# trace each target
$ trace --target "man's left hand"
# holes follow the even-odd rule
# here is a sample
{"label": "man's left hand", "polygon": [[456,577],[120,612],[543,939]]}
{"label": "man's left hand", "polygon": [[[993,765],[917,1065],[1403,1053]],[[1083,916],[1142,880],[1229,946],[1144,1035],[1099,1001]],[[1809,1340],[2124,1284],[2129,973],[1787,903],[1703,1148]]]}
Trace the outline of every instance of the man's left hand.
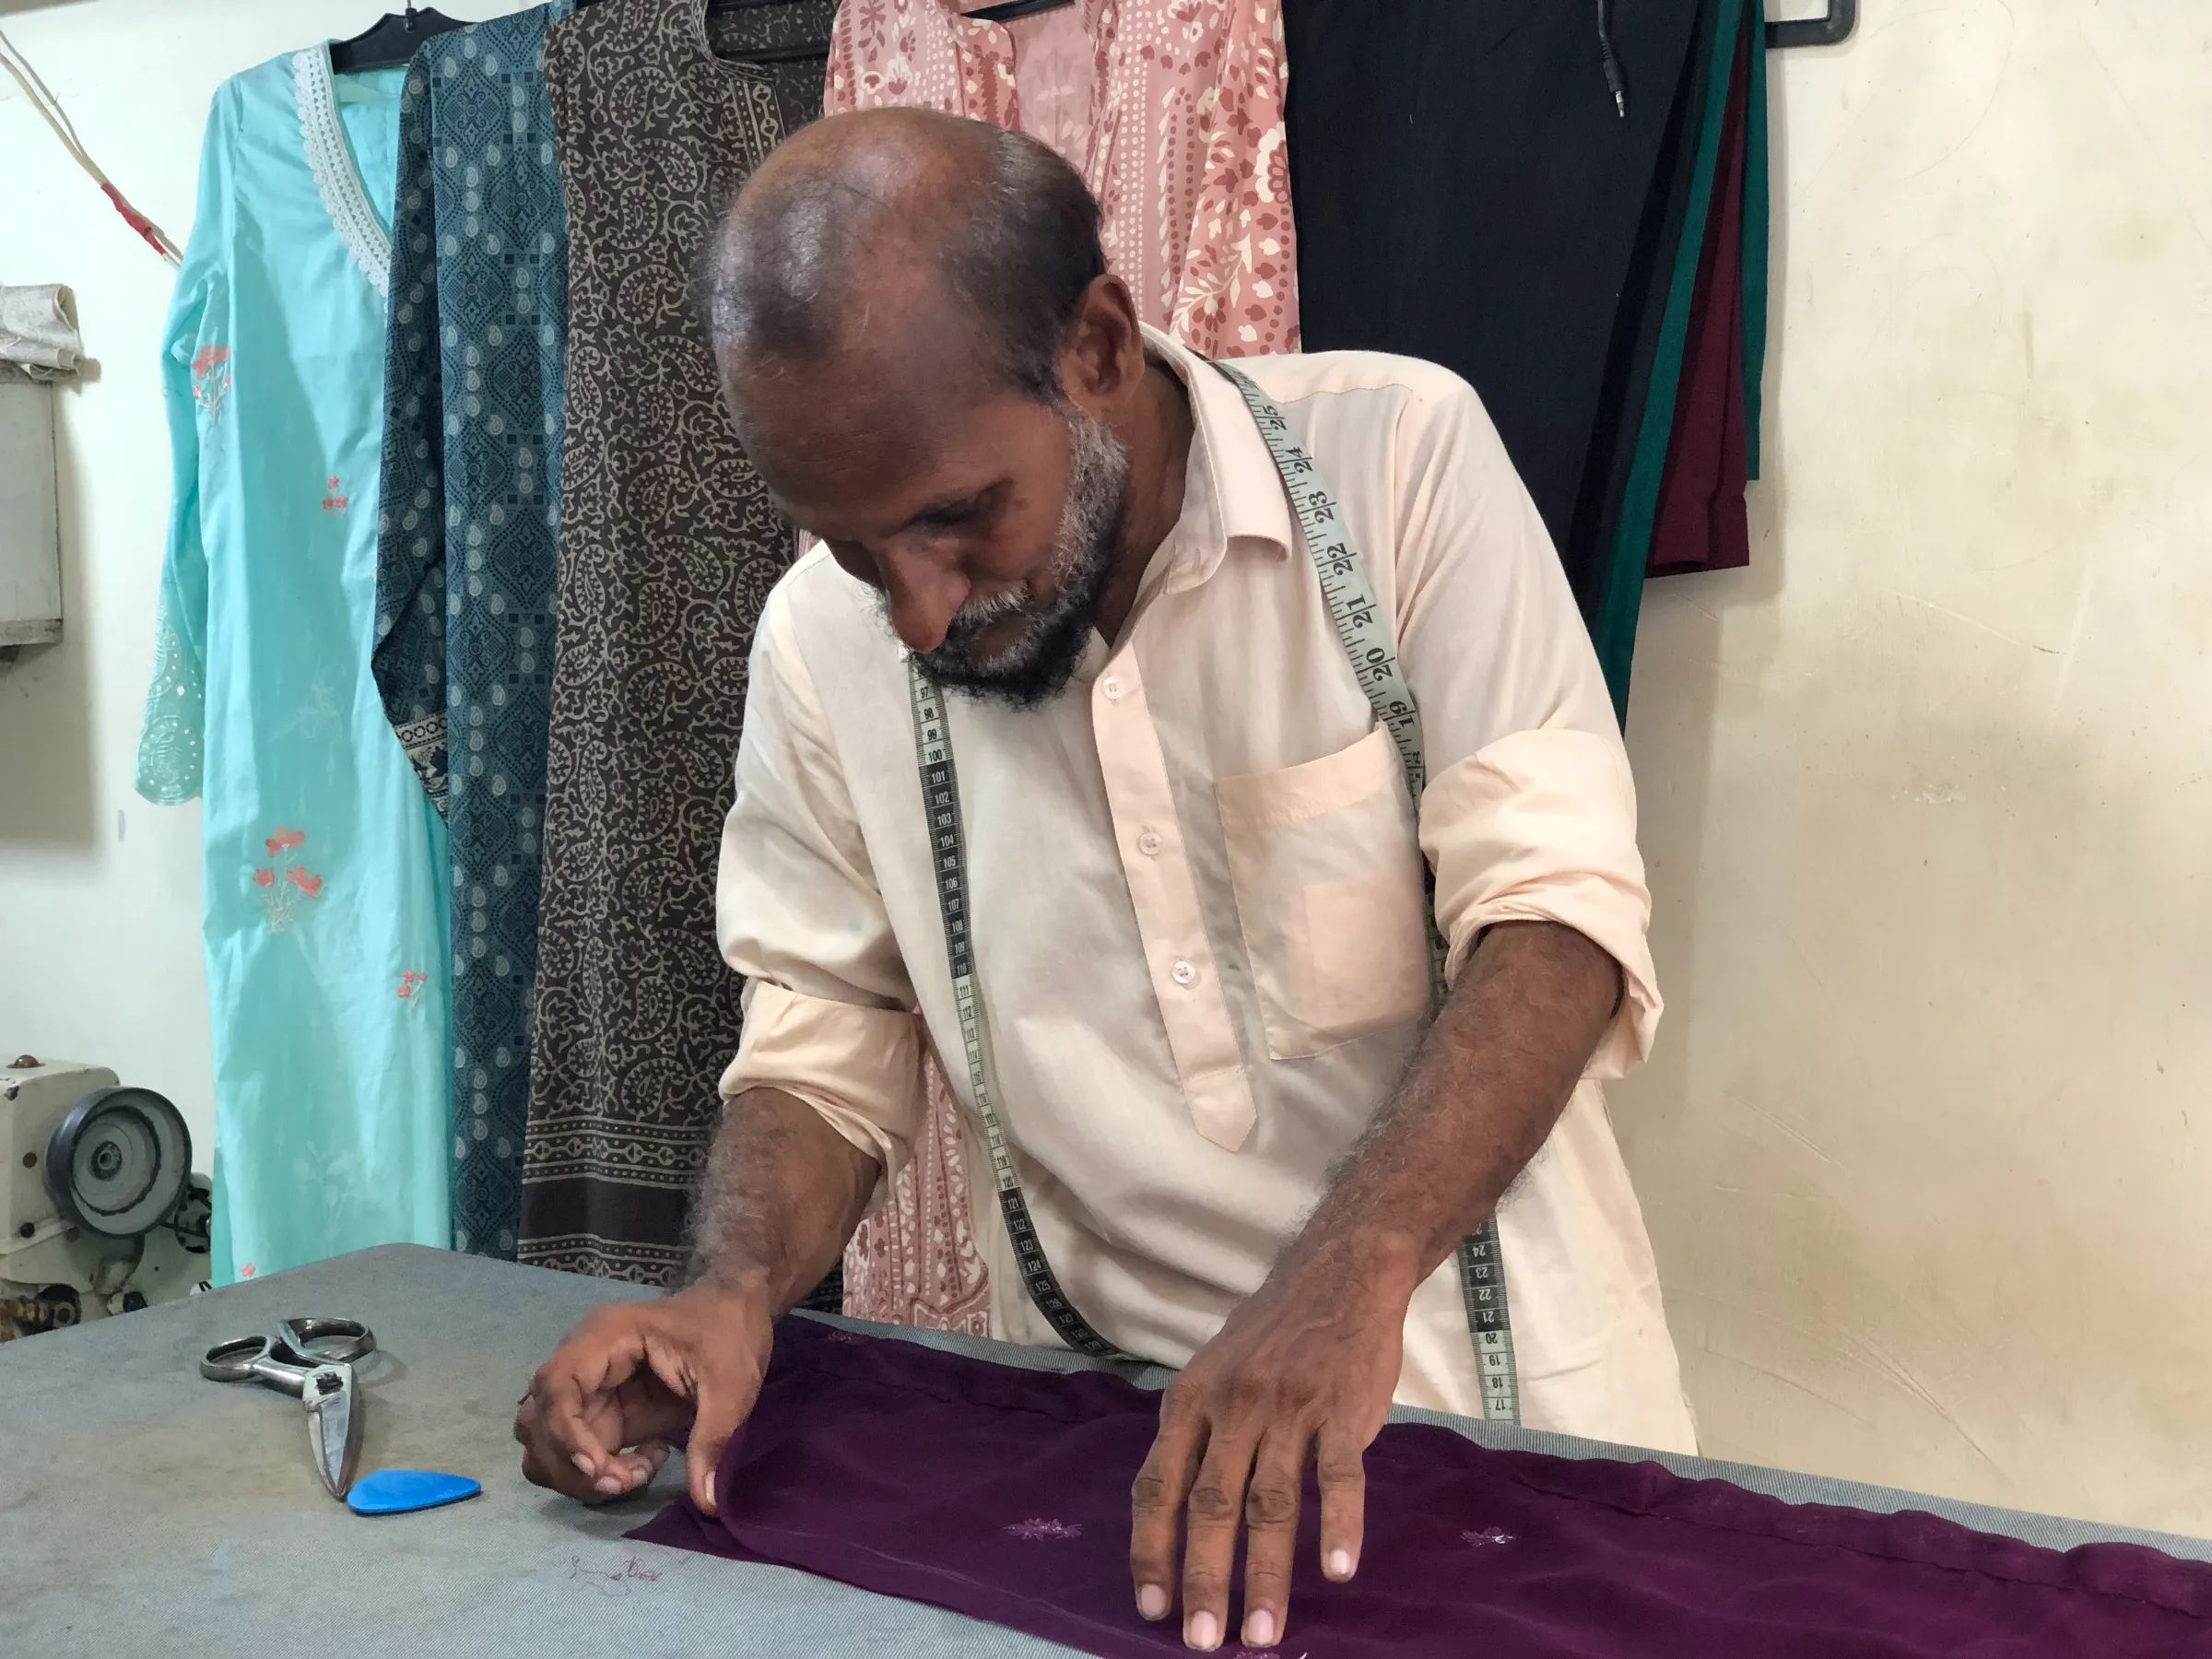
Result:
{"label": "man's left hand", "polygon": [[1249,1647],[1272,1647],[1285,1633],[1305,1469],[1313,1467],[1319,1487],[1321,1565],[1329,1580],[1347,1581],[1358,1568],[1362,1540],[1365,1450],[1385,1422],[1402,1364],[1402,1324],[1418,1276],[1410,1252],[1383,1241],[1329,1241],[1286,1260],[1194,1358],[1163,1398],[1159,1431],[1133,1490],[1132,1567],[1140,1613],[1151,1620],[1167,1616],[1180,1583],[1186,1647],[1214,1650],[1227,1636],[1231,1569],[1241,1523],[1247,1535],[1242,1642]]}

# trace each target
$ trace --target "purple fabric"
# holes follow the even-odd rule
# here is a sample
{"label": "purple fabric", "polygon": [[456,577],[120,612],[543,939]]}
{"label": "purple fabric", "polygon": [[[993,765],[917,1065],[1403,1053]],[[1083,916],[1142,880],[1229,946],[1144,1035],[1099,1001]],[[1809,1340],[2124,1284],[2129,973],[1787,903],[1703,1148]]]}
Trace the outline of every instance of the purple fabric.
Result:
{"label": "purple fabric", "polygon": [[1748,75],[1766,68],[1739,49],[1724,119],[1718,175],[1694,286],[1688,335],[1646,572],[1650,576],[1745,568],[1750,559],[1746,493],[1747,476],[1742,319],[1744,266],[1742,257]]}
{"label": "purple fabric", "polygon": [[[1392,1425],[1370,1449],[1367,1537],[1357,1581],[1329,1585],[1315,1569],[1315,1511],[1309,1490],[1284,1659],[1418,1659],[1480,1653],[1526,1659],[2039,1659],[2044,1655],[2201,1656],[2212,1652],[2212,1568],[2119,1543],[2054,1552],[1913,1512],[1892,1515],[1784,1502],[1716,1480],[1688,1481],[1653,1465],[1486,1450],[1438,1426]],[[794,1320],[782,1324],[759,1407],[719,1468],[715,1520],[681,1500],[630,1536],[725,1557],[796,1567],[872,1591],[932,1603],[1112,1659],[1182,1652],[1176,1625],[1148,1626],[1136,1615],[1127,1565],[1128,1488],[1152,1441],[1159,1398],[1108,1375],[1034,1373]]]}

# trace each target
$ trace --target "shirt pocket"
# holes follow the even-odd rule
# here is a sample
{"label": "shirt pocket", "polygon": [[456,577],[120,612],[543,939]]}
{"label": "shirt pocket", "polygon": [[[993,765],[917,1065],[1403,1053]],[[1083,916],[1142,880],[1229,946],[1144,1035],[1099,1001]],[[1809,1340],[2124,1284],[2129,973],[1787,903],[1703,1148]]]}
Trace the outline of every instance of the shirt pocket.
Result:
{"label": "shirt pocket", "polygon": [[1429,1010],[1430,989],[1424,876],[1410,799],[1391,738],[1380,726],[1347,749],[1288,770],[1220,778],[1215,785],[1237,910],[1272,1057],[1285,1059],[1313,1056],[1359,1036],[1420,1019]]}

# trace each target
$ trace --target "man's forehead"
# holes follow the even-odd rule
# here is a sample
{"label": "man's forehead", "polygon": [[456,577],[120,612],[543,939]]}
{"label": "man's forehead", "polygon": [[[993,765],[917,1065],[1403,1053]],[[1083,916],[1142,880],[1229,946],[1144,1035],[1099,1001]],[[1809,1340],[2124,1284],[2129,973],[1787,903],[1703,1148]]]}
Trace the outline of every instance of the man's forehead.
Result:
{"label": "man's forehead", "polygon": [[757,399],[742,429],[755,465],[786,511],[807,530],[836,539],[869,539],[896,531],[913,516],[982,492],[1018,471],[1027,443],[1007,424],[1040,406],[996,388],[960,393],[939,384],[891,386],[856,374],[821,371],[780,382],[772,395]]}
{"label": "man's forehead", "polygon": [[808,453],[824,444],[918,454],[1002,389],[980,328],[948,304],[906,305],[900,296],[866,309],[833,348],[812,357],[730,358],[723,364],[735,413],[749,443],[779,455]]}

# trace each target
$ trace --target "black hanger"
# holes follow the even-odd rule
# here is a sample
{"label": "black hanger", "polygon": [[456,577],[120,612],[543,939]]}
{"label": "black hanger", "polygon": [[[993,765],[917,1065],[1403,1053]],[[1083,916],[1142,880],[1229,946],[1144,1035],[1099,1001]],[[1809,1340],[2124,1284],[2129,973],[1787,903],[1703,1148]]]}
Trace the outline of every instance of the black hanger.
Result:
{"label": "black hanger", "polygon": [[1058,9],[1071,4],[1074,0],[1002,0],[1004,2],[965,13],[969,18],[1001,24]]}
{"label": "black hanger", "polygon": [[388,13],[362,33],[345,41],[332,42],[328,50],[333,73],[346,74],[407,65],[421,44],[435,36],[465,26],[462,22],[428,7],[418,9],[408,0],[404,13]]}
{"label": "black hanger", "polygon": [[1785,49],[1805,46],[1823,46],[1840,43],[1852,34],[1855,26],[1856,0],[1830,0],[1825,16],[1812,18],[1766,22],[1765,43],[1771,49]]}

